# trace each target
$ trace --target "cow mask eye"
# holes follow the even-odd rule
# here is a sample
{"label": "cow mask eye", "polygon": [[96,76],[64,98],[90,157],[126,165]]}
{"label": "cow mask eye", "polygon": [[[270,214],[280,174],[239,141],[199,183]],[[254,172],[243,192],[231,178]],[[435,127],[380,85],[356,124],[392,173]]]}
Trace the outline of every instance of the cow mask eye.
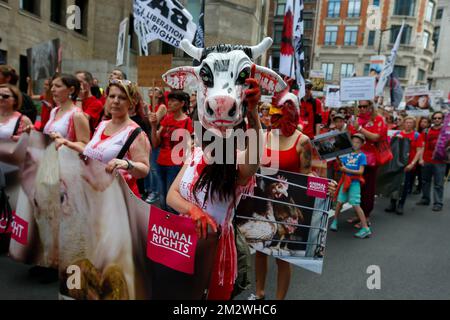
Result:
{"label": "cow mask eye", "polygon": [[211,70],[208,65],[204,65],[201,69],[200,72],[200,76],[205,86],[212,88],[214,85],[213,75]]}
{"label": "cow mask eye", "polygon": [[250,77],[250,68],[248,67],[246,68],[245,68],[240,72],[236,81],[236,85],[244,85],[246,80]]}

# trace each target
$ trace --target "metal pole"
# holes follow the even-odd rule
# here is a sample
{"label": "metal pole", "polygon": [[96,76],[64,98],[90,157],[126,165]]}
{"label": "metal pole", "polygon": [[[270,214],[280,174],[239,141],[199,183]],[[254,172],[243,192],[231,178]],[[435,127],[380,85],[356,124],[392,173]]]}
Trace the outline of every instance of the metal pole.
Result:
{"label": "metal pole", "polygon": [[381,49],[382,41],[384,30],[381,30],[380,28],[380,38],[379,42],[378,55],[382,54],[381,53]]}

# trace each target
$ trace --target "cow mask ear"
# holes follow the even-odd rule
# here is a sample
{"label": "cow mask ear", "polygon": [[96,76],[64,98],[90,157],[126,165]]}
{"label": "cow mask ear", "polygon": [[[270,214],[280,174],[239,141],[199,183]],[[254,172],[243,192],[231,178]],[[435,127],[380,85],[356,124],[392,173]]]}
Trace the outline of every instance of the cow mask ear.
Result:
{"label": "cow mask ear", "polygon": [[197,70],[197,68],[191,67],[178,67],[180,68],[171,69],[161,77],[172,89],[180,90],[191,89],[197,89],[198,84],[200,81]]}
{"label": "cow mask ear", "polygon": [[270,69],[260,66],[256,65],[256,68],[254,77],[258,82],[261,87],[269,92],[269,94],[273,94],[282,91],[287,88],[287,85],[281,77],[277,73]]}

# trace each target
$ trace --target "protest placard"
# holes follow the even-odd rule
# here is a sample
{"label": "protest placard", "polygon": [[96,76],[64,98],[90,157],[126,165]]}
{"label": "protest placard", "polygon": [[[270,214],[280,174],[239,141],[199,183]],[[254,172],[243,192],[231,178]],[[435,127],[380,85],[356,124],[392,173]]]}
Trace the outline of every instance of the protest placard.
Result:
{"label": "protest placard", "polygon": [[352,145],[349,133],[345,132],[332,131],[318,136],[313,140],[313,143],[320,156],[322,160],[330,161],[336,159],[338,156],[350,153],[353,151]]}
{"label": "protest placard", "polygon": [[331,108],[341,108],[342,104],[340,100],[340,87],[335,85],[327,85],[326,88],[326,93],[325,106]]}
{"label": "protest placard", "polygon": [[405,97],[406,107],[405,109],[408,115],[419,117],[420,116],[428,116],[431,111],[431,103],[430,92],[427,85],[420,85],[418,86],[408,86],[405,91]]}
{"label": "protest placard", "polygon": [[152,86],[165,87],[166,85],[162,79],[162,75],[172,68],[172,60],[173,56],[170,54],[164,55],[146,56],[138,57],[138,85],[142,87],[154,87]]}
{"label": "protest placard", "polygon": [[340,90],[341,98],[340,96],[341,101],[369,100],[373,100],[375,96],[375,77],[354,77],[350,78],[345,78],[341,79],[341,83]]}

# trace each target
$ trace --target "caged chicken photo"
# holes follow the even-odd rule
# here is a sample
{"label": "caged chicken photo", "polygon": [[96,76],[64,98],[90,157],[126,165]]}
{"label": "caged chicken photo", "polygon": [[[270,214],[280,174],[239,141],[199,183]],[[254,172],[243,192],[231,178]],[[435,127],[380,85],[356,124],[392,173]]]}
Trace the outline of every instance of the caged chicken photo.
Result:
{"label": "caged chicken photo", "polygon": [[295,234],[298,229],[298,225],[304,223],[304,218],[301,210],[293,206],[288,205],[288,203],[296,205],[293,199],[288,193],[289,185],[284,177],[279,176],[275,179],[266,181],[259,179],[257,188],[255,188],[254,197],[248,197],[242,200],[238,208],[238,212],[245,214],[246,218],[242,218],[238,223],[239,229],[253,249],[277,255],[290,255],[289,243],[301,240]]}

